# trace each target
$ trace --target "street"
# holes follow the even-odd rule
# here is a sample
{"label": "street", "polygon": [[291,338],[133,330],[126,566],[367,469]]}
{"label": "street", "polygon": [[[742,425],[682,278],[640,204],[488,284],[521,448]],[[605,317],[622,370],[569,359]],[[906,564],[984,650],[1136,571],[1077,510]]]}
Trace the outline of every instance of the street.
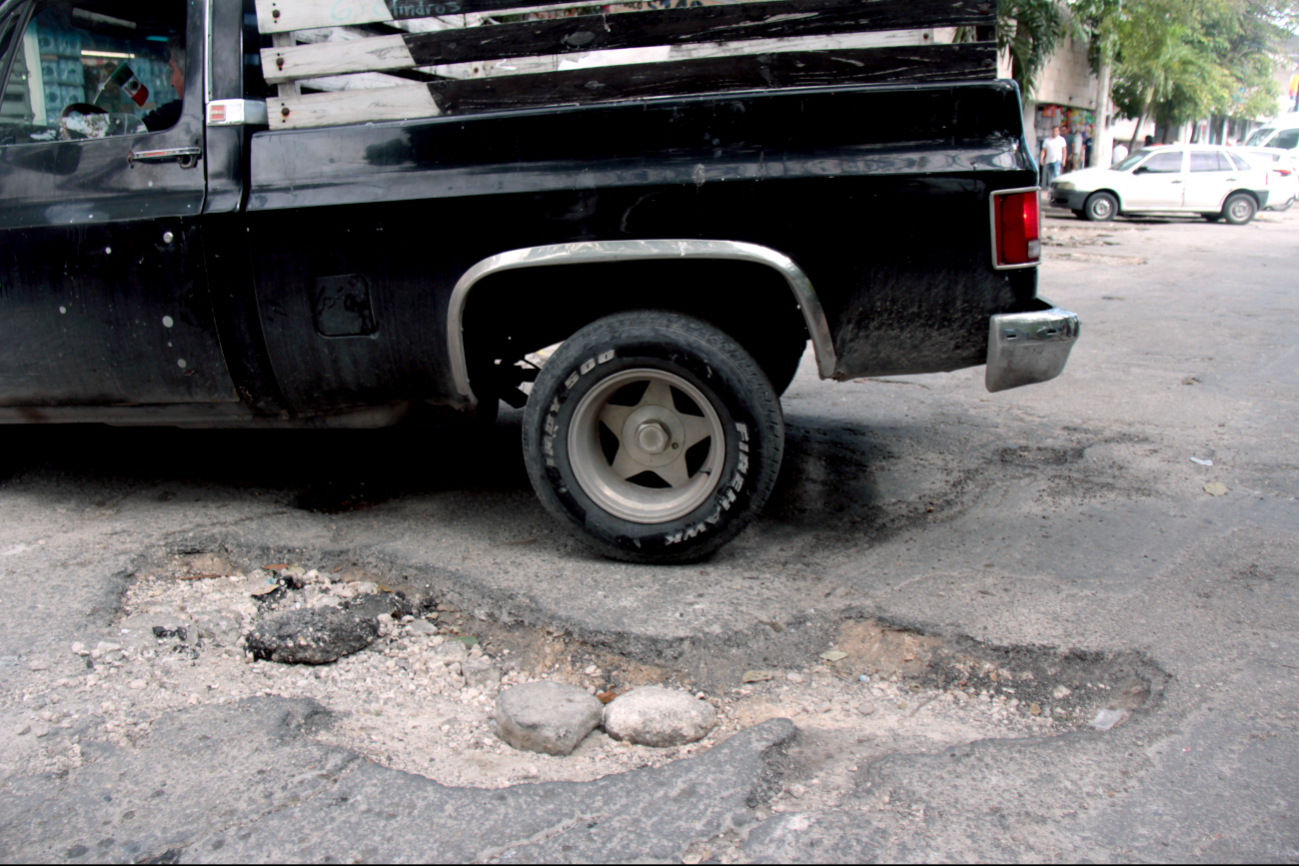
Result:
{"label": "street", "polygon": [[[504,409],[495,429],[399,428],[369,432],[7,428],[0,474],[0,774],[0,858],[7,862],[384,861],[1167,861],[1296,862],[1299,854],[1299,274],[1299,207],[1240,227],[1172,217],[1089,223],[1047,210],[1040,295],[1082,317],[1082,336],[1060,378],[991,395],[979,367],[947,374],[820,382],[809,354],[782,400],[789,437],[780,481],[761,518],[708,562],[667,568],[618,564],[589,555],[544,513],[530,489],[519,450],[521,412]],[[568,758],[519,752],[499,741],[490,727],[495,688],[540,677],[617,693],[652,682],[697,692],[719,710],[720,726],[700,743],[665,749],[626,745],[596,731]],[[367,650],[320,668],[249,660],[240,641],[247,624],[340,586],[400,592],[427,611],[428,636],[396,618]],[[316,584],[292,590],[267,587],[269,563],[317,572]],[[492,678],[471,680],[467,658],[491,663]],[[454,643],[464,667],[433,663]]]}

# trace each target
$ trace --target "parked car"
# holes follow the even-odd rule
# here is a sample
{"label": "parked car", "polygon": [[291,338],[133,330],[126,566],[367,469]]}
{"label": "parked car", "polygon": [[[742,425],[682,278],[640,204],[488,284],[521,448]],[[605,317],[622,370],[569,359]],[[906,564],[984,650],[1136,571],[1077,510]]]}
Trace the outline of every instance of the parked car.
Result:
{"label": "parked car", "polygon": [[1268,210],[1279,211],[1287,211],[1299,196],[1299,159],[1294,151],[1270,147],[1258,147],[1239,150],[1251,163],[1267,169],[1270,192]]}
{"label": "parked car", "polygon": [[1118,215],[1161,213],[1197,213],[1211,221],[1222,219],[1237,225],[1248,223],[1269,201],[1268,170],[1253,165],[1240,154],[1218,145],[1164,145],[1140,150],[1110,168],[1090,168],[1061,175],[1050,186],[1050,206],[1070,209],[1077,217],[1095,221],[1107,221]]}
{"label": "parked car", "polygon": [[1299,152],[1299,112],[1291,112],[1281,116],[1252,132],[1244,143],[1245,147],[1266,147]]}

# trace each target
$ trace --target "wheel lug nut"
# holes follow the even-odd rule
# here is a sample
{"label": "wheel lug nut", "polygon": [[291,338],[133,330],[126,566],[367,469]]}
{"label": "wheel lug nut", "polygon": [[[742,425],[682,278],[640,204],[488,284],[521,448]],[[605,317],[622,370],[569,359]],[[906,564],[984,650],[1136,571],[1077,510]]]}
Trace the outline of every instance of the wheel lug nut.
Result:
{"label": "wheel lug nut", "polygon": [[662,424],[656,421],[647,421],[639,426],[636,433],[636,440],[640,448],[651,454],[658,454],[666,449],[669,439],[669,434]]}

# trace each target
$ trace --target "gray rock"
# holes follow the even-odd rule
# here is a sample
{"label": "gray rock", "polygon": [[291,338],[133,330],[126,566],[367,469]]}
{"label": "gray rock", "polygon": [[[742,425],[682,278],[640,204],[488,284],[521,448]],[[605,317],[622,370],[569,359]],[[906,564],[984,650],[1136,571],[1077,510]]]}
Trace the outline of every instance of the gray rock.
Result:
{"label": "gray rock", "polygon": [[378,637],[379,626],[376,618],[351,609],[320,608],[288,611],[264,621],[247,636],[247,645],[254,657],[281,663],[325,664],[364,649]]}
{"label": "gray rock", "polygon": [[497,733],[505,742],[518,749],[560,756],[568,755],[600,722],[603,704],[579,687],[549,682],[537,682],[509,688],[496,698]]}
{"label": "gray rock", "polygon": [[486,690],[498,685],[502,676],[500,670],[488,660],[481,658],[469,658],[461,663],[463,676],[468,687]]}
{"label": "gray rock", "polygon": [[431,635],[437,633],[438,627],[423,619],[415,619],[407,624],[407,628],[413,633]]}
{"label": "gray rock", "polygon": [[641,687],[620,696],[604,707],[603,720],[605,730],[612,738],[655,747],[669,747],[696,741],[707,735],[717,723],[716,711],[711,705],[684,691],[655,687]]}

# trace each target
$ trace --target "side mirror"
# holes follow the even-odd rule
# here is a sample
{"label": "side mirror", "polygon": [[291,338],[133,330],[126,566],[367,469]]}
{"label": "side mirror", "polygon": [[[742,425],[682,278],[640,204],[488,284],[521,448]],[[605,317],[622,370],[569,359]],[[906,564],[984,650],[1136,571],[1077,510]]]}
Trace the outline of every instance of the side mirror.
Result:
{"label": "side mirror", "polygon": [[1134,170],[1132,174],[1137,175],[1149,173],[1148,166],[1142,165]]}

